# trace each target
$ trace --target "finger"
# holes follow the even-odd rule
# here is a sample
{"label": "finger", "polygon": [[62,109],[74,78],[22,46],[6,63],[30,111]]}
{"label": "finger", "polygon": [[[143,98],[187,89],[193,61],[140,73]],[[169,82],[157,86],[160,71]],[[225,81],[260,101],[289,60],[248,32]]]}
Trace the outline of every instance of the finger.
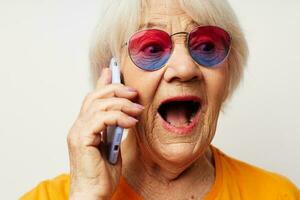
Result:
{"label": "finger", "polygon": [[118,126],[124,128],[129,128],[136,124],[138,121],[138,120],[120,111],[110,111],[102,112],[104,111],[100,111],[96,113],[89,119],[89,127],[91,127],[90,132],[98,133],[108,126]]}
{"label": "finger", "polygon": [[127,99],[123,98],[119,98],[113,97],[114,98],[99,99],[95,100],[91,105],[86,112],[90,114],[92,114],[99,111],[99,110],[104,111],[115,110],[121,111],[129,115],[136,116],[140,115],[144,108],[145,107],[141,105],[133,102]]}
{"label": "finger", "polygon": [[137,91],[134,89],[130,87],[125,86],[121,84],[111,84],[99,89],[98,89],[88,94],[83,101],[82,110],[85,111],[87,107],[89,107],[90,104],[97,99],[107,98],[112,97],[117,97],[124,98],[128,99],[133,100],[137,97]]}
{"label": "finger", "polygon": [[131,87],[123,85],[124,84],[115,83],[108,85],[106,87],[99,89],[97,89],[89,94],[92,99],[100,98],[117,97],[121,97],[125,98],[129,97],[129,98],[137,94],[137,90]]}
{"label": "finger", "polygon": [[101,88],[106,85],[110,84],[112,81],[112,74],[110,69],[108,68],[103,68],[101,72],[101,74],[98,80],[97,79],[96,87],[97,89]]}
{"label": "finger", "polygon": [[[73,137],[79,137],[76,141],[81,143],[82,145],[87,146],[93,146],[94,139],[95,135],[99,135],[101,131],[105,130],[108,126],[118,126],[124,128],[129,128],[134,126],[138,121],[138,120],[120,111],[110,111],[102,112],[104,111],[99,111],[89,118],[85,120],[85,124],[79,125],[85,127],[85,130],[80,131],[80,134]],[[78,134],[79,132],[75,133]]]}

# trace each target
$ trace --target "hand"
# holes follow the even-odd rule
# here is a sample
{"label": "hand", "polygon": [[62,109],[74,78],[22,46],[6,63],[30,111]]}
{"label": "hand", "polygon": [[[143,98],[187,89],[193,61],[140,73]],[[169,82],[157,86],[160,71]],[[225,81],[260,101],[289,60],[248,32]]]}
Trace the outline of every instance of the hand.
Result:
{"label": "hand", "polygon": [[127,87],[122,84],[110,84],[111,80],[111,70],[107,68],[102,70],[102,74],[97,82],[96,90],[87,95],[83,103],[78,117],[69,132],[67,139],[69,152],[71,185],[70,199],[109,199],[113,194],[119,182],[121,174],[122,160],[120,151],[117,164],[113,165],[109,164],[103,148],[104,144],[101,134],[105,134],[107,126],[112,125],[116,125],[125,128],[134,127],[138,120],[134,119],[142,113],[143,106],[133,103],[132,100],[137,97],[137,90]]}

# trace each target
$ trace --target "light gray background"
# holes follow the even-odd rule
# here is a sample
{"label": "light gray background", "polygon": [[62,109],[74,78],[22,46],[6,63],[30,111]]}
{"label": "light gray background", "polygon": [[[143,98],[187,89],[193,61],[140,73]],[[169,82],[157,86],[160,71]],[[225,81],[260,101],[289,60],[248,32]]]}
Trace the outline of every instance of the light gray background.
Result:
{"label": "light gray background", "polygon": [[[79,111],[84,97],[91,89],[88,79],[88,50],[91,35],[101,11],[102,1],[96,0],[82,1],[76,0],[0,0],[0,135],[0,177],[1,199],[15,199],[44,179],[51,178],[63,172],[68,172],[68,156],[66,142],[66,136]],[[238,90],[228,107],[225,114],[221,115],[217,132],[213,143],[227,154],[266,169],[280,173],[288,177],[299,187],[300,183],[300,155],[299,151],[300,133],[299,123],[300,105],[300,79],[299,53],[300,39],[300,0],[290,0],[284,1],[278,0],[249,0],[245,1],[235,0],[230,0],[244,28],[250,49],[250,60],[246,70],[244,82]]]}

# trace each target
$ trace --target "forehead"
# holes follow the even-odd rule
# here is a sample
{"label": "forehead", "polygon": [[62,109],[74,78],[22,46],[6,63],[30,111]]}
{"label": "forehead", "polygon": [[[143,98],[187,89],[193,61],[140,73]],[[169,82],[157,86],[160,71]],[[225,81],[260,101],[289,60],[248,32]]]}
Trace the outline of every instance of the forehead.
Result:
{"label": "forehead", "polygon": [[142,12],[141,21],[139,29],[148,28],[158,28],[167,30],[171,31],[175,29],[181,29],[180,31],[191,29],[199,24],[194,21],[182,8],[179,1],[177,0],[144,0],[142,5]]}
{"label": "forehead", "polygon": [[143,1],[143,11],[144,11],[151,14],[158,15],[176,15],[183,14],[184,12],[181,8],[180,4],[178,0],[147,0]]}

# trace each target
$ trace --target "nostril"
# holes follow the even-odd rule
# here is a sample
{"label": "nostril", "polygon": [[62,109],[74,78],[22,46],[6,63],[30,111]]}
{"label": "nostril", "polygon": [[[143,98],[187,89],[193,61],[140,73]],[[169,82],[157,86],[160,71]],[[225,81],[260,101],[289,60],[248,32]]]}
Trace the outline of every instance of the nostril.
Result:
{"label": "nostril", "polygon": [[199,77],[197,76],[195,76],[189,79],[182,79],[181,77],[177,77],[175,76],[171,78],[172,79],[167,81],[170,82],[195,82],[199,81]]}

